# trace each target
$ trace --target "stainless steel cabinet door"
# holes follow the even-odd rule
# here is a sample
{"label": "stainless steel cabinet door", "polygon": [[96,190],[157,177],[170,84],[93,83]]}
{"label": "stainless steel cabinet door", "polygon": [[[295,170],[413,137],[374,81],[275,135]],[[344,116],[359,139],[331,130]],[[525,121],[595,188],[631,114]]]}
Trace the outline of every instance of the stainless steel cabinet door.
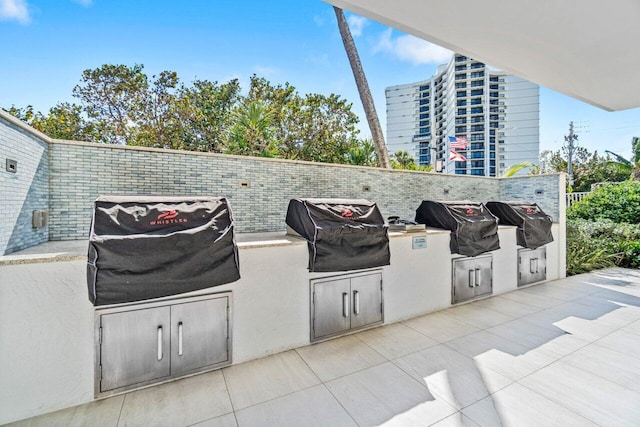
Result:
{"label": "stainless steel cabinet door", "polygon": [[170,375],[170,307],[159,307],[147,309],[101,315],[102,343],[100,349],[100,361],[102,374],[100,386],[100,391],[106,391],[130,385],[161,378]]}
{"label": "stainless steel cabinet door", "polygon": [[452,302],[455,303],[468,300],[474,298],[475,292],[476,276],[480,274],[476,270],[476,261],[472,258],[453,259]]}
{"label": "stainless steel cabinet door", "polygon": [[316,339],[346,331],[350,328],[351,306],[350,278],[341,279],[321,282],[322,281],[314,282],[313,287],[313,337]]}
{"label": "stainless steel cabinet door", "polygon": [[187,303],[171,305],[171,375],[182,374],[208,366],[228,361],[228,320],[227,316],[228,298],[223,297]]}
{"label": "stainless steel cabinet door", "polygon": [[484,295],[492,294],[492,280],[493,276],[492,265],[492,257],[490,256],[488,257],[480,257],[476,258],[475,271],[476,269],[475,288],[475,295],[476,297]]}
{"label": "stainless steel cabinet door", "polygon": [[518,286],[521,286],[546,280],[546,247],[541,247],[534,250],[532,249],[518,249],[518,256],[519,263],[518,267]]}
{"label": "stainless steel cabinet door", "polygon": [[376,323],[382,321],[382,289],[381,285],[382,277],[380,273],[351,277],[351,292],[352,304],[351,311],[352,315],[351,320],[351,328],[356,328]]}

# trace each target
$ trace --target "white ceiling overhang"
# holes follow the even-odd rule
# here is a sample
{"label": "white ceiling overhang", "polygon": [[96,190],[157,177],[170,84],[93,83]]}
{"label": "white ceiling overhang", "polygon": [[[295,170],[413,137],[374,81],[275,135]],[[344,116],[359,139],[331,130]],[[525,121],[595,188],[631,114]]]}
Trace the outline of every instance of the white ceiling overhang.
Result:
{"label": "white ceiling overhang", "polygon": [[334,5],[481,61],[487,64],[609,111],[640,107],[640,0],[387,0],[325,0]]}

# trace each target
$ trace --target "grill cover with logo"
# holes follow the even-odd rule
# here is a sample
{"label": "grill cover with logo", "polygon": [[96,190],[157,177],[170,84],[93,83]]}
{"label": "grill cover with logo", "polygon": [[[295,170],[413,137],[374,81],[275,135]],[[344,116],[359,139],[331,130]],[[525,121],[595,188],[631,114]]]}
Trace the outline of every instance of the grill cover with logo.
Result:
{"label": "grill cover with logo", "polygon": [[390,261],[389,239],[384,219],[376,204],[368,200],[332,199],[292,199],[289,204],[286,219],[286,224],[308,241],[309,257],[309,272],[326,272],[354,270],[389,265]]}
{"label": "grill cover with logo", "polygon": [[517,226],[516,236],[518,245],[531,249],[535,249],[553,241],[553,237],[551,231],[552,222],[551,217],[544,213],[537,204],[517,201],[509,202],[499,202],[493,201],[487,203],[487,207],[499,220],[501,224]]}
{"label": "grill cover with logo", "polygon": [[240,278],[237,247],[235,243],[233,231],[233,218],[226,198],[207,197],[118,196],[99,197],[95,202],[89,241],[87,276],[89,299],[94,305],[116,304],[174,295],[233,282]]}
{"label": "grill cover with logo", "polygon": [[424,200],[416,211],[416,222],[432,227],[447,229],[451,231],[450,246],[451,252],[467,256],[476,256],[486,252],[499,249],[498,221],[482,203],[466,201],[436,201]]}

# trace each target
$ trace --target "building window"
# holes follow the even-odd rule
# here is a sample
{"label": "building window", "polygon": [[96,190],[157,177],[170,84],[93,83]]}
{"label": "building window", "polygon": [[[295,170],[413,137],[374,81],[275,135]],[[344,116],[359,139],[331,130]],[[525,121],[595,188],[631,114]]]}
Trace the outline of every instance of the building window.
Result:
{"label": "building window", "polygon": [[457,114],[460,115],[466,115],[467,113],[467,109],[465,108],[460,108],[457,110]]}
{"label": "building window", "polygon": [[422,99],[419,101],[419,105],[427,105],[429,104],[429,100],[427,99]]}
{"label": "building window", "polygon": [[424,86],[420,86],[419,89],[422,93],[422,91],[426,91],[429,90],[429,86],[427,85],[428,86],[422,85]]}
{"label": "building window", "polygon": [[429,119],[429,114],[427,113],[423,113],[419,115],[419,118],[422,119]]}
{"label": "building window", "polygon": [[429,110],[429,106],[423,106],[421,107],[420,107],[419,111],[422,112],[428,112]]}

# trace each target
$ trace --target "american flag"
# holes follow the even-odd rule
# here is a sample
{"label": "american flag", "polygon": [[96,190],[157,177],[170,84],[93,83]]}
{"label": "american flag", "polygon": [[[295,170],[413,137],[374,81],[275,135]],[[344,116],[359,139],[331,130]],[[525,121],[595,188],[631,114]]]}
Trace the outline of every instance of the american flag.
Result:
{"label": "american flag", "polygon": [[451,149],[465,150],[467,145],[467,141],[466,137],[461,137],[449,136],[449,143]]}
{"label": "american flag", "polygon": [[452,161],[466,161],[466,157],[465,157],[461,154],[455,151],[450,150],[450,156],[449,160]]}

